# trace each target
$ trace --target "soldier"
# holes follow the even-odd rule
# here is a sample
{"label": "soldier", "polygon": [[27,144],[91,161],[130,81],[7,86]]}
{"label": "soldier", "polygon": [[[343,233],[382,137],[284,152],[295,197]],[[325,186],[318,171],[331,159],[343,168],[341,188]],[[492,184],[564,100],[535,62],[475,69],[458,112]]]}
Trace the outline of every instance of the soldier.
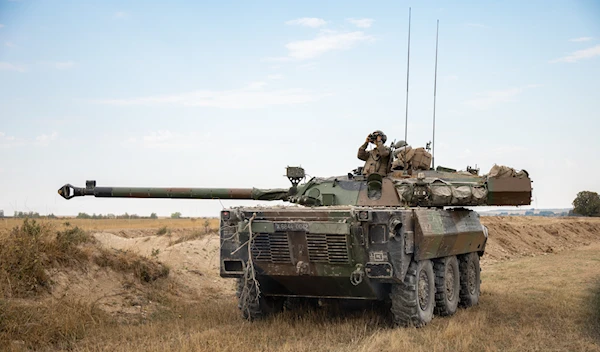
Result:
{"label": "soldier", "polygon": [[[386,135],[382,131],[378,130],[367,136],[366,141],[359,148],[357,157],[361,160],[366,161],[363,170],[363,174],[367,176],[374,173],[384,176],[388,173],[390,161],[390,149],[384,145],[387,139]],[[369,151],[365,151],[369,143],[373,143],[376,147]]]}

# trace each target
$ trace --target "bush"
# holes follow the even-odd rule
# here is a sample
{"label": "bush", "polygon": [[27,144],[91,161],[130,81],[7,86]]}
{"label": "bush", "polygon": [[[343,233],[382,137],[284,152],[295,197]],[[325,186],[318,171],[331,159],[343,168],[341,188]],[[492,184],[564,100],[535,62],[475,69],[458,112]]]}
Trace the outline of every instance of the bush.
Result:
{"label": "bush", "polygon": [[180,219],[182,214],[180,212],[176,212],[171,214],[171,218],[176,219]]}
{"label": "bush", "polygon": [[0,287],[0,294],[5,297],[15,296],[20,297],[33,296],[50,289],[51,282],[46,270],[59,265],[72,266],[89,259],[87,252],[81,250],[78,246],[83,243],[93,241],[92,237],[77,227],[54,233],[52,227],[48,224],[40,224],[33,220],[25,219],[21,227],[16,227],[6,236],[0,238],[0,282],[4,283]]}

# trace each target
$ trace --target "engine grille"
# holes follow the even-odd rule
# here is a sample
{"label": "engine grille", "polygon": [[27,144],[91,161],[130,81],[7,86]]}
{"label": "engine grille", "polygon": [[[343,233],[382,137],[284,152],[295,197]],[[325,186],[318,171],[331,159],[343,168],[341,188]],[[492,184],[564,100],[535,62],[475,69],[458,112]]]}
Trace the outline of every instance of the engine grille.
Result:
{"label": "engine grille", "polygon": [[[306,239],[308,251],[309,261],[315,263],[342,264],[349,264],[349,259],[347,239],[346,235],[340,234],[306,234]],[[251,249],[251,253],[254,260],[258,262],[262,262],[286,264],[292,263],[290,250],[290,246],[287,233],[283,232],[276,232],[271,234],[265,233],[258,234],[254,239]]]}
{"label": "engine grille", "polygon": [[336,264],[346,264],[349,262],[348,249],[346,235],[340,234],[308,234],[306,235],[309,257],[310,262]]}
{"label": "engine grille", "polygon": [[257,235],[254,240],[251,248],[252,258],[258,262],[285,263],[291,263],[290,251],[287,233],[279,233],[265,234],[267,233]]}

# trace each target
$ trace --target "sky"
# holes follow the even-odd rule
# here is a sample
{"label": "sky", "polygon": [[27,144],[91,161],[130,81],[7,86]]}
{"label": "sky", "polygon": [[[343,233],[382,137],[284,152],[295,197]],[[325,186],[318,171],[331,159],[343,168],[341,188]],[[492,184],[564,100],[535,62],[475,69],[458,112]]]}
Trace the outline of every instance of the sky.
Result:
{"label": "sky", "polygon": [[532,208],[567,208],[580,190],[600,191],[600,89],[600,3],[596,1],[415,1],[299,1],[217,1],[0,1],[0,208],[8,215],[20,210],[71,216],[80,212],[168,216],[177,210],[185,216],[215,216],[222,207],[257,204],[251,201],[103,199],[83,197],[65,201],[56,192],[66,182],[80,187],[92,178],[100,186],[247,187],[270,188],[289,187],[284,167],[302,165],[310,176],[344,175],[361,164],[355,154],[369,132],[383,129],[389,141],[404,139],[407,77],[408,12],[411,7],[410,63],[407,142],[413,146],[423,146],[432,139],[436,22],[440,20],[435,141],[435,164],[460,169],[476,165],[485,174],[495,163],[527,170],[534,182]]}

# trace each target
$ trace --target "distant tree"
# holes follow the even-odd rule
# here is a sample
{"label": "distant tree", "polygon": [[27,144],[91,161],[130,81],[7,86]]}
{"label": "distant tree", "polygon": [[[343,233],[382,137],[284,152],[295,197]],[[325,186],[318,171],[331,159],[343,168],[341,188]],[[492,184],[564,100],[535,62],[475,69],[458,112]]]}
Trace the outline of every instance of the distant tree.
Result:
{"label": "distant tree", "polygon": [[585,191],[580,191],[572,203],[574,207],[573,212],[580,215],[585,216],[600,216],[600,197],[597,192]]}
{"label": "distant tree", "polygon": [[534,211],[532,210],[527,211],[525,212],[525,216],[534,216]]}
{"label": "distant tree", "polygon": [[551,217],[555,216],[555,213],[552,211],[541,211],[536,215],[541,216],[547,217]]}
{"label": "distant tree", "polygon": [[88,214],[83,212],[82,212],[78,213],[78,214],[76,218],[81,219],[89,219],[92,217]]}
{"label": "distant tree", "polygon": [[30,212],[15,211],[14,213],[14,217],[17,218],[39,218],[41,217],[39,213],[38,212],[28,211]]}
{"label": "distant tree", "polygon": [[150,216],[151,219],[156,219],[158,218],[156,213],[151,213]]}
{"label": "distant tree", "polygon": [[171,214],[171,218],[176,219],[180,219],[182,214],[180,212],[176,212]]}

